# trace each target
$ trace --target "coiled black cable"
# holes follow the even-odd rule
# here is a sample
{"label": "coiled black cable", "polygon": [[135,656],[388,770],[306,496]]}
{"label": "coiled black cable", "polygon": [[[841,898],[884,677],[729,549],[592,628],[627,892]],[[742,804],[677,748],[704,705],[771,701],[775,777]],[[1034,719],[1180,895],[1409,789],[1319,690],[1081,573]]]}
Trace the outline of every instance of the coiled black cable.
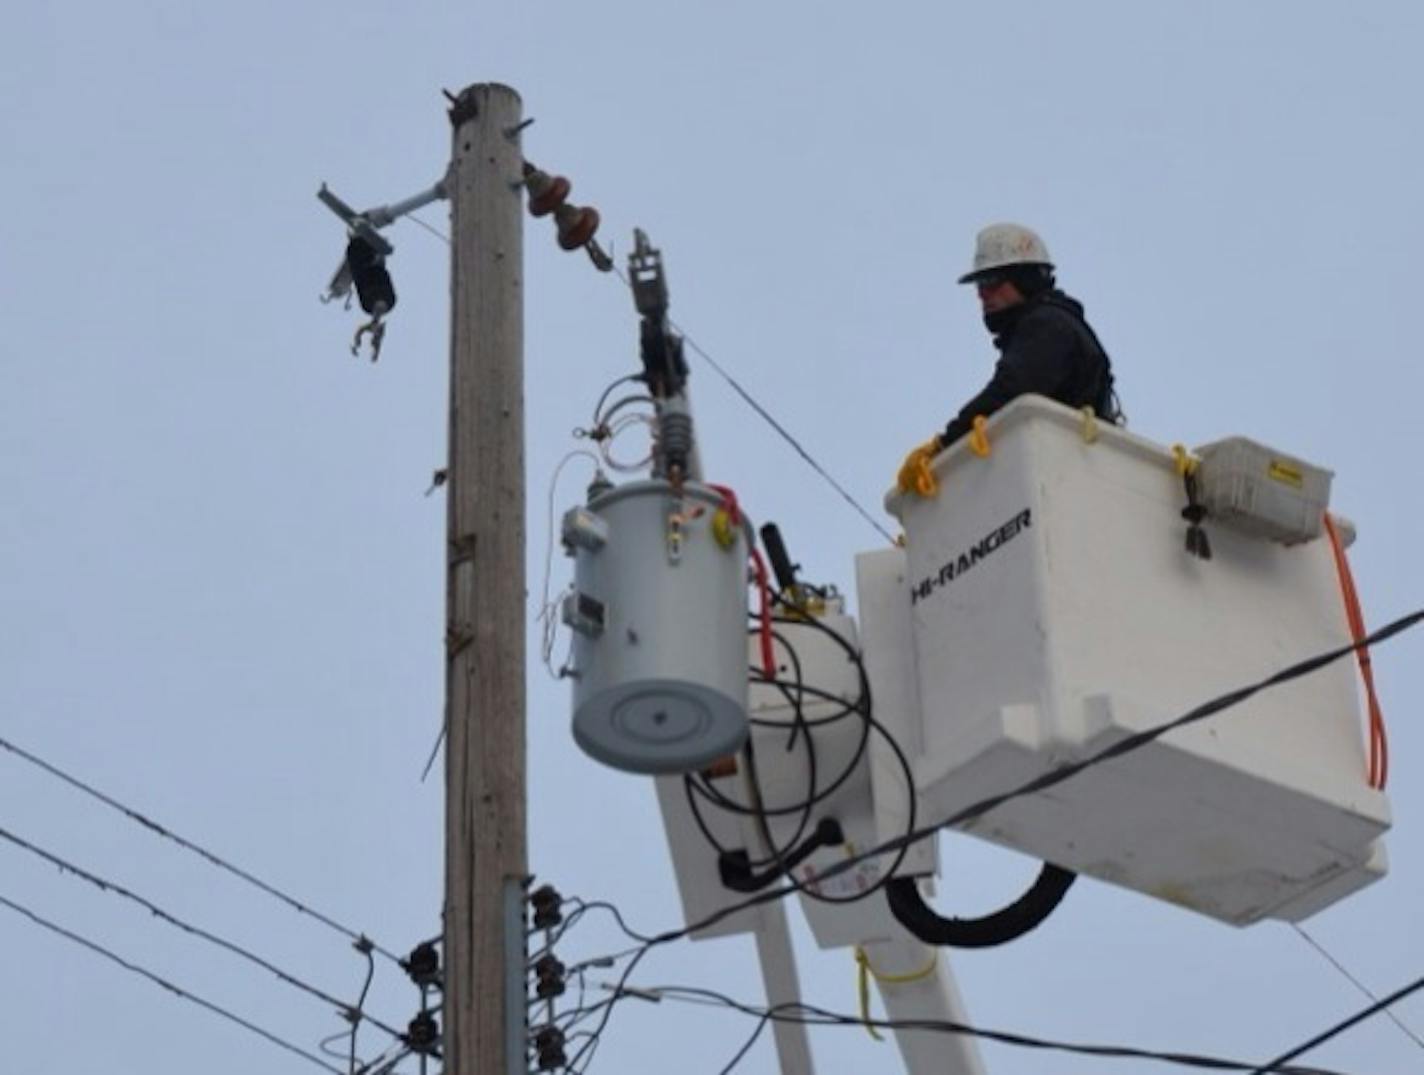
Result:
{"label": "coiled black cable", "polygon": [[[753,874],[750,859],[740,860],[739,853],[720,847],[694,806],[694,815],[701,829],[720,854],[719,866],[737,891],[756,891],[784,875],[801,893],[825,903],[847,903],[865,899],[882,889],[902,864],[909,851],[909,843],[899,845],[893,864],[872,884],[848,897],[834,896],[819,892],[795,877],[790,870],[824,845],[826,818],[812,835],[783,851],[770,840],[767,818],[802,813],[804,818],[797,831],[798,839],[810,810],[840,789],[860,767],[872,730],[882,736],[894,751],[910,789],[907,831],[913,831],[916,824],[912,766],[892,734],[871,715],[871,690],[861,654],[844,636],[780,594],[777,600],[795,615],[775,618],[775,622],[811,627],[831,637],[855,666],[860,690],[853,702],[806,684],[800,675],[800,662],[790,641],[782,637],[781,642],[792,656],[798,679],[790,683],[759,675],[757,681],[796,691],[799,700],[792,702],[809,742],[811,727],[822,726],[857,714],[862,720],[862,732],[850,761],[824,790],[813,785],[805,801],[785,807],[769,807],[760,802],[752,755],[747,756],[755,803],[750,807],[734,801],[710,785],[690,778],[686,785],[690,803],[694,792],[722,809],[758,820],[776,867],[759,875]],[[806,696],[839,703],[842,711],[810,720],[800,713],[800,699]],[[781,728],[785,722],[753,720],[753,724]]]}
{"label": "coiled black cable", "polygon": [[920,940],[932,945],[965,948],[983,948],[997,946],[1021,937],[1041,924],[1057,907],[1077,876],[1074,872],[1046,863],[1035,881],[1018,899],[996,912],[976,918],[949,918],[941,916],[926,903],[914,877],[896,877],[884,888],[887,902],[896,920]]}

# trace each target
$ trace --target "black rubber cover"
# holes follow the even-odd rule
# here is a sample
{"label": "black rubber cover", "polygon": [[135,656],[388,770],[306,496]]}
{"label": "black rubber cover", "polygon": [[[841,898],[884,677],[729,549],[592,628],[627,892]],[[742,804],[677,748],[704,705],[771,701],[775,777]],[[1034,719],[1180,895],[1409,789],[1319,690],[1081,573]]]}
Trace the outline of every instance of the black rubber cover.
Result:
{"label": "black rubber cover", "polygon": [[760,528],[760,535],[779,588],[784,593],[794,592],[796,585],[796,566],[791,561],[778,527],[775,523],[768,522]]}
{"label": "black rubber cover", "polygon": [[978,918],[945,918],[936,913],[925,901],[914,878],[898,877],[891,880],[885,888],[886,898],[896,920],[919,939],[931,945],[965,948],[982,948],[996,946],[1015,939],[1033,930],[1052,913],[1076,878],[1075,873],[1046,862],[1034,884],[1015,901],[997,912]]}

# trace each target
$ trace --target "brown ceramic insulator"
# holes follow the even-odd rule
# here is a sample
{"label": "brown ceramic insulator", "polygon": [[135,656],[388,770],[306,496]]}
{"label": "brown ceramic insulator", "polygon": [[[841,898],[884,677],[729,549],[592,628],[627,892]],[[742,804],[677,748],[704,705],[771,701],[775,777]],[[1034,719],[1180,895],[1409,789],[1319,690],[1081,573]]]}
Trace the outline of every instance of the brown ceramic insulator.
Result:
{"label": "brown ceramic insulator", "polygon": [[597,210],[591,207],[579,207],[563,205],[556,210],[556,220],[558,227],[557,241],[561,248],[568,251],[575,250],[585,245],[596,233],[600,220]]}
{"label": "brown ceramic insulator", "polygon": [[537,172],[526,180],[530,194],[527,208],[533,217],[542,217],[552,212],[565,202],[571,192],[571,183],[566,177],[560,176],[549,177],[546,173]]}

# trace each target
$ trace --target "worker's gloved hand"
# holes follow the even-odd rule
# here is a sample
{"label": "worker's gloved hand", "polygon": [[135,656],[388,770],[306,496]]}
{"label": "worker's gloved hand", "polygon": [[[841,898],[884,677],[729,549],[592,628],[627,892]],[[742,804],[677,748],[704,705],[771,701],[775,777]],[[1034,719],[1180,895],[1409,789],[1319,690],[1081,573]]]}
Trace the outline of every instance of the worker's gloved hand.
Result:
{"label": "worker's gloved hand", "polygon": [[935,436],[911,451],[906,457],[897,475],[897,486],[900,491],[906,493],[913,493],[926,498],[936,495],[939,485],[931,467],[932,460],[942,447],[939,437]]}

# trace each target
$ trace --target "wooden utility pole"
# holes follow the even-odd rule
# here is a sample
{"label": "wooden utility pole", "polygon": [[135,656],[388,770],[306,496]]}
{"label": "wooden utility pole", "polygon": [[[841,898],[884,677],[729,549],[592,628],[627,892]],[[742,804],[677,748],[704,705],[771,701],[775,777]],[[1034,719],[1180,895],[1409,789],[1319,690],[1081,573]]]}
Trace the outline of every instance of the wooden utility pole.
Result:
{"label": "wooden utility pole", "polygon": [[507,1075],[526,1072],[525,1053],[523,887],[527,872],[526,836],[525,641],[526,614],[521,153],[519,148],[520,98],[511,88],[480,83],[462,90],[450,111],[453,133],[452,167],[447,182],[452,208],[451,348],[448,474],[446,836],[444,1054],[446,1075]]}

